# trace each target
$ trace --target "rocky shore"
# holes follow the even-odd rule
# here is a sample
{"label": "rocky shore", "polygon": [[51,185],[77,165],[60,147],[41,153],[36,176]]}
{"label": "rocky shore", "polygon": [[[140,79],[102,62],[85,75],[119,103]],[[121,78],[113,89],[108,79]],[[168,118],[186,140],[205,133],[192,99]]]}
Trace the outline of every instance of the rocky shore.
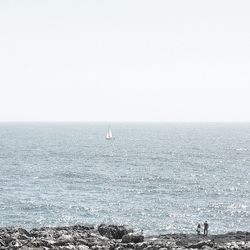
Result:
{"label": "rocky shore", "polygon": [[250,250],[250,233],[246,232],[234,232],[223,234],[205,236],[192,234],[169,234],[154,236],[150,236],[144,237],[142,233],[137,233],[123,226],[107,225],[102,224],[97,227],[89,225],[80,225],[60,227],[44,227],[37,229],[35,228],[29,231],[21,228],[0,228],[0,250],[6,249],[37,250],[47,249],[74,250],[104,250],[108,249],[113,250],[124,250],[128,249],[133,250],[155,250],[159,249],[164,250],[170,250],[199,249],[208,250],[212,249],[223,250],[242,250],[240,249]]}

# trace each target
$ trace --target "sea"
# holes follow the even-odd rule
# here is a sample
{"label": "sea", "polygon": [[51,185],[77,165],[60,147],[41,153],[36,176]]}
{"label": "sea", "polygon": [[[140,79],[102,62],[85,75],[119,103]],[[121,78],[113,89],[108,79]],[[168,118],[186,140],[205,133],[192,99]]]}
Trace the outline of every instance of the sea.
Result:
{"label": "sea", "polygon": [[208,220],[210,233],[218,233],[250,230],[250,123],[110,123],[114,140],[104,140],[109,126],[109,123],[0,123],[0,227],[22,227],[28,229],[36,227],[82,224],[99,224],[103,223],[125,225],[139,230],[143,229],[145,234],[184,233],[194,233],[198,223]]}

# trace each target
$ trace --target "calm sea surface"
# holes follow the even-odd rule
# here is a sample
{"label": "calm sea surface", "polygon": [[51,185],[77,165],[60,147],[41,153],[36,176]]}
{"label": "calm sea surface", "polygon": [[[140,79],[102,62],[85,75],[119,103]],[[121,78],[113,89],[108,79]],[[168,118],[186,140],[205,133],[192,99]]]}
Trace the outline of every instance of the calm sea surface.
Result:
{"label": "calm sea surface", "polygon": [[96,123],[75,124],[31,123],[16,124],[1,123],[0,128],[0,226],[21,226],[27,228],[43,226],[67,225],[77,223],[108,223],[125,224],[138,228],[143,228],[146,233],[185,232],[193,232],[198,222],[208,221],[212,232],[223,232],[231,230],[249,230],[250,218],[250,124],[115,124],[111,124],[115,140],[105,141],[108,124]]}

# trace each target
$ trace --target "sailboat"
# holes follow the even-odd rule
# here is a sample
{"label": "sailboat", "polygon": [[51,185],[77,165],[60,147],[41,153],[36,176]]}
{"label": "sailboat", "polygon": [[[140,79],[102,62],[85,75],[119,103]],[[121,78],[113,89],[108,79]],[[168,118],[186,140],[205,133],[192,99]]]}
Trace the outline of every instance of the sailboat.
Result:
{"label": "sailboat", "polygon": [[109,128],[106,135],[106,140],[110,140],[113,139],[111,128],[110,126]]}

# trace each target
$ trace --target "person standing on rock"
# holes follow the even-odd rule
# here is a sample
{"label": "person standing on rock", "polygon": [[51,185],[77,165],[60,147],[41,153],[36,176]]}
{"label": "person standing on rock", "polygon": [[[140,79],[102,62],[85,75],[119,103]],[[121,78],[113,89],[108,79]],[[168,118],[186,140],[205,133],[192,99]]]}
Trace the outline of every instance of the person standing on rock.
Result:
{"label": "person standing on rock", "polygon": [[199,223],[196,230],[198,235],[200,235],[201,231],[201,225]]}
{"label": "person standing on rock", "polygon": [[208,234],[208,228],[209,226],[206,220],[204,223],[204,235],[207,236]]}

